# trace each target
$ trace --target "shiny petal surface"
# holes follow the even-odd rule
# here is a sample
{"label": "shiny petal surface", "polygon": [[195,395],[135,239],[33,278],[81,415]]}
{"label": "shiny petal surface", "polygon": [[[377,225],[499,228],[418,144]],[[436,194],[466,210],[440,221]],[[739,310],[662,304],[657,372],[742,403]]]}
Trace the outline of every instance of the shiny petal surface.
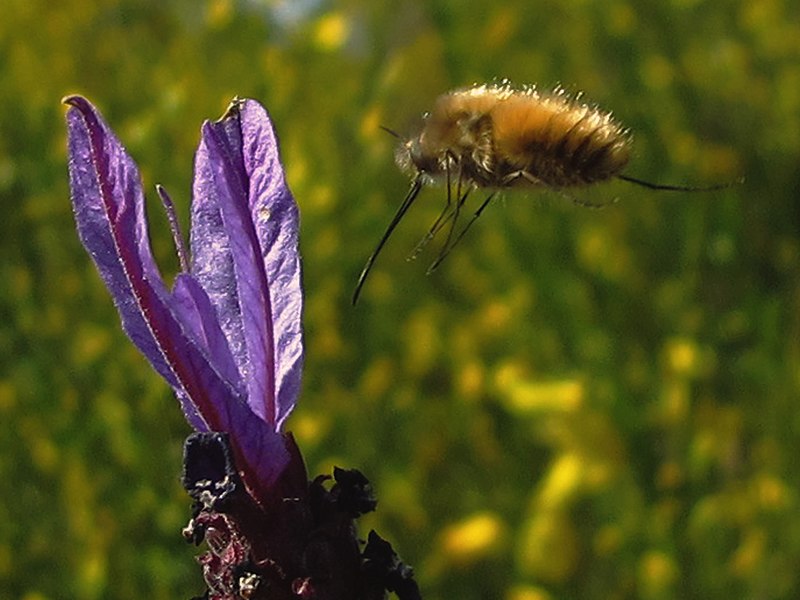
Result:
{"label": "shiny petal surface", "polygon": [[191,238],[192,269],[216,307],[234,358],[247,386],[249,405],[256,414],[278,430],[295,405],[299,392],[303,356],[301,323],[302,299],[300,264],[298,249],[298,209],[286,185],[273,128],[266,112],[257,102],[247,100],[236,103],[221,121],[204,124],[201,143],[196,156]]}
{"label": "shiny petal surface", "polygon": [[286,183],[284,170],[280,161],[278,140],[267,112],[255,101],[245,101],[241,111],[241,122],[244,147],[245,169],[249,176],[249,193],[250,207],[264,259],[271,301],[276,369],[276,425],[280,427],[295,405],[299,396],[303,358],[301,264],[298,247],[299,213],[297,205]]}
{"label": "shiny petal surface", "polygon": [[73,206],[80,238],[95,262],[119,310],[125,331],[158,371],[174,388],[191,423],[198,429],[228,432],[246,481],[258,499],[266,499],[269,486],[281,474],[289,459],[282,435],[262,419],[255,418],[233,376],[237,374],[228,350],[217,345],[225,343],[219,325],[213,325],[213,310],[204,290],[186,275],[178,280],[174,296],[167,292],[152,256],[149,243],[143,196],[138,169],[91,103],[74,95],[64,101],[71,106],[67,114],[70,161],[69,167]]}

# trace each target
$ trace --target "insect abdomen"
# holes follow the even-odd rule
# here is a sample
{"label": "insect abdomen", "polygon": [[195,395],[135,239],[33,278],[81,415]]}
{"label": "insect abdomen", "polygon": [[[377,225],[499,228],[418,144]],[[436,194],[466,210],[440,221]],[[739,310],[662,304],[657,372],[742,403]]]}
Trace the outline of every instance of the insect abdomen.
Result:
{"label": "insect abdomen", "polygon": [[630,157],[630,136],[609,115],[586,105],[579,104],[561,95],[546,97],[524,94],[497,104],[493,113],[494,138],[498,157],[502,157],[502,164],[498,164],[498,171],[504,172],[508,187],[542,186],[565,187],[588,184],[609,179],[622,171]]}

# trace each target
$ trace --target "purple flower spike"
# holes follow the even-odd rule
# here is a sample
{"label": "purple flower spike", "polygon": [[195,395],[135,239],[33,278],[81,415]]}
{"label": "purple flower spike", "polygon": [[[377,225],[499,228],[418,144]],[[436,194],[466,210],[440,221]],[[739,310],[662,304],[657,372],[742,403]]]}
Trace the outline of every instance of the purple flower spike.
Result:
{"label": "purple flower spike", "polygon": [[277,141],[266,111],[253,100],[236,101],[220,122],[205,124],[197,155],[191,230],[192,272],[179,274],[171,292],[166,288],[150,249],[143,194],[138,168],[96,110],[84,97],[66,97],[72,198],[79,234],[115,301],[127,334],[174,390],[191,425],[199,431],[227,432],[245,481],[259,503],[268,504],[271,488],[291,460],[291,447],[280,430],[298,397],[303,354],[301,321],[302,297],[298,248],[298,212],[278,158]]}
{"label": "purple flower spike", "polygon": [[301,268],[298,250],[298,209],[287,187],[273,127],[265,110],[253,100],[235,100],[220,121],[204,123],[196,157],[190,236],[191,258],[185,252],[171,198],[161,186],[156,189],[168,214],[182,270],[170,291],[161,277],[150,247],[143,194],[138,168],[96,110],[85,98],[66,97],[72,199],[79,235],[113,297],[128,336],[174,390],[189,423],[197,430],[185,442],[183,484],[194,501],[192,517],[182,534],[189,542],[207,544],[207,551],[198,558],[207,588],[203,598],[214,600],[384,600],[389,590],[400,600],[421,600],[412,570],[400,560],[389,544],[373,532],[365,545],[358,537],[354,520],[377,507],[370,483],[358,470],[334,469],[333,478],[321,475],[309,483],[301,455],[291,435],[281,431],[298,398],[303,357]]}

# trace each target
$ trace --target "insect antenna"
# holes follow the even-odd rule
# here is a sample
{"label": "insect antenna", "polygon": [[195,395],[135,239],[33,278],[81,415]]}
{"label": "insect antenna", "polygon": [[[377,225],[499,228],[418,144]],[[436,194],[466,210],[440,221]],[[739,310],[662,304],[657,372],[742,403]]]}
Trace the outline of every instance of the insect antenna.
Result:
{"label": "insect antenna", "polygon": [[709,186],[686,186],[663,184],[659,184],[646,181],[619,173],[618,178],[633,184],[650,189],[657,190],[673,191],[692,192],[700,192],[721,190],[744,182],[744,177],[734,181],[721,184],[717,184]]}
{"label": "insect antenna", "polygon": [[393,231],[414,201],[418,196],[423,184],[423,180],[421,176],[417,176],[413,181],[410,189],[379,242],[367,261],[359,277],[352,299],[352,305],[356,306],[361,291],[369,273],[377,257]]}
{"label": "insect antenna", "polygon": [[385,126],[381,125],[379,125],[380,129],[381,129],[398,139],[403,139],[401,135],[393,130]]}

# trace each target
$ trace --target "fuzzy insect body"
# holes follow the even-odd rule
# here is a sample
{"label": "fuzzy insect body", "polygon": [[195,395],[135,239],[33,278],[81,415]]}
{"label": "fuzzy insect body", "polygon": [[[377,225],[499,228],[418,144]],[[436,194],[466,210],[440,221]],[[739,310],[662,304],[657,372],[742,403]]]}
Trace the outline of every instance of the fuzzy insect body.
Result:
{"label": "fuzzy insect body", "polygon": [[[630,133],[607,112],[581,101],[580,95],[572,96],[560,88],[544,93],[531,86],[517,89],[506,83],[496,85],[480,85],[445,93],[437,99],[431,112],[426,115],[419,135],[401,141],[396,154],[396,163],[412,176],[411,187],[360,274],[352,299],[355,305],[372,266],[394,229],[426,185],[444,183],[446,190],[446,205],[409,258],[413,258],[449,222],[446,241],[427,273],[434,270],[462,238],[497,193],[502,190],[548,188],[562,190],[599,183],[615,178],[653,190],[694,192],[722,189],[732,184],[695,187],[652,183],[622,173],[630,159],[632,139]],[[456,233],[460,213],[471,191],[484,189],[488,193],[468,222]]]}
{"label": "fuzzy insect body", "polygon": [[522,187],[546,187],[563,188],[600,182],[618,175],[629,162],[631,140],[628,132],[607,113],[570,97],[561,89],[543,95],[533,88],[516,90],[506,86],[488,86],[484,85],[441,95],[427,116],[421,133],[400,146],[397,158],[401,168],[437,180],[455,174],[468,186],[495,189]]}

